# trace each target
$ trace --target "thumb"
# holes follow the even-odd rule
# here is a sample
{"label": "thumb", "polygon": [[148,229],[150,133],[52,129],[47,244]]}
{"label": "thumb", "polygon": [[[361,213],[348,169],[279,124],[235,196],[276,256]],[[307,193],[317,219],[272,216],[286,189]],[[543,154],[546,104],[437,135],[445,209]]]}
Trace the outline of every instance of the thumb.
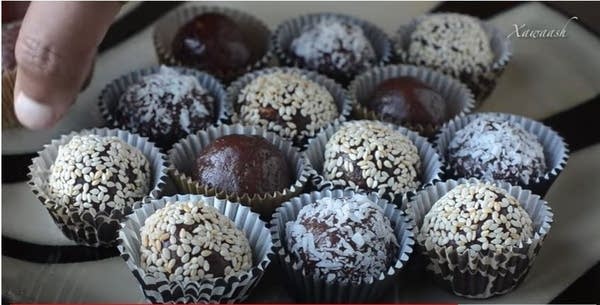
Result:
{"label": "thumb", "polygon": [[74,101],[91,67],[97,46],[101,41],[121,5],[116,2],[32,2],[23,21],[15,49],[15,57],[17,64],[17,74],[14,93],[15,112],[19,121],[27,128],[38,129],[51,127],[65,114]]}

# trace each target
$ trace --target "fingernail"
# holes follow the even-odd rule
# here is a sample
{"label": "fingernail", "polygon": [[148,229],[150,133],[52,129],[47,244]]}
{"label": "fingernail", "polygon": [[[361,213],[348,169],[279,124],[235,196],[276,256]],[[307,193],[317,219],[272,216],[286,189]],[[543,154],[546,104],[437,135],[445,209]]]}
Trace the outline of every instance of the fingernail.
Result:
{"label": "fingernail", "polygon": [[28,97],[23,92],[19,93],[15,102],[15,113],[19,121],[26,127],[30,129],[42,129],[51,127],[55,122],[57,117],[52,107],[51,106],[37,101]]}

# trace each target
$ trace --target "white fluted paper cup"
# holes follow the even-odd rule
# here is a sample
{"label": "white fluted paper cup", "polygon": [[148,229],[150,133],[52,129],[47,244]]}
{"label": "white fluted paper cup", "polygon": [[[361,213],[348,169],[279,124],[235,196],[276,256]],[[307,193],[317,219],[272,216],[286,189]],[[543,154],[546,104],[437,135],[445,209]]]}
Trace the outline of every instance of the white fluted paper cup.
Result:
{"label": "white fluted paper cup", "polygon": [[427,187],[410,198],[407,204],[407,213],[413,222],[418,247],[428,262],[427,269],[433,273],[435,278],[457,295],[472,298],[486,298],[507,293],[517,287],[525,278],[550,229],[553,218],[553,214],[547,202],[528,190],[499,181],[495,185],[505,190],[516,199],[526,211],[532,220],[533,236],[517,246],[504,248],[501,252],[480,250],[459,252],[456,247],[449,245],[443,246],[425,242],[426,237],[421,230],[425,216],[436,202],[456,186],[463,184],[479,183],[479,180],[471,178],[439,182]]}
{"label": "white fluted paper cup", "polygon": [[[136,208],[121,225],[117,247],[127,266],[139,283],[142,291],[148,300],[153,303],[233,303],[245,300],[264,274],[266,269],[270,263],[273,255],[272,249],[273,245],[269,231],[256,213],[251,212],[249,208],[234,202],[201,195],[191,195],[187,194],[149,200],[145,203],[137,203]],[[253,263],[251,269],[238,274],[211,279],[205,279],[198,281],[169,281],[166,276],[156,276],[145,271],[141,266],[141,229],[148,217],[168,203],[175,203],[179,202],[188,202],[199,203],[216,208],[218,212],[224,215],[234,222],[236,228],[242,231],[249,242],[252,251]]]}
{"label": "white fluted paper cup", "polygon": [[397,280],[404,267],[407,263],[411,254],[414,243],[411,222],[404,213],[395,206],[373,194],[368,194],[367,197],[383,209],[384,216],[389,219],[399,245],[397,254],[393,264],[389,267],[376,278],[358,283],[338,282],[332,282],[304,270],[301,263],[295,260],[288,249],[286,234],[286,223],[296,220],[298,214],[301,208],[322,198],[338,198],[355,196],[356,192],[349,190],[325,190],[320,192],[306,193],[291,199],[276,210],[270,223],[270,229],[277,257],[287,279],[290,283],[292,289],[291,293],[300,301],[305,302],[347,303],[374,302],[381,299],[384,295]]}
{"label": "white fluted paper cup", "polygon": [[457,117],[445,124],[437,135],[434,144],[444,164],[445,173],[447,178],[456,179],[470,177],[461,177],[458,172],[454,169],[448,159],[448,148],[457,131],[459,131],[471,122],[479,118],[486,116],[496,117],[518,124],[526,131],[536,136],[543,148],[546,161],[547,170],[542,176],[531,178],[527,184],[520,182],[519,185],[539,195],[543,198],[566,165],[569,155],[568,146],[562,137],[555,131],[540,122],[525,117],[512,114],[491,112],[487,113],[475,113],[461,117]]}

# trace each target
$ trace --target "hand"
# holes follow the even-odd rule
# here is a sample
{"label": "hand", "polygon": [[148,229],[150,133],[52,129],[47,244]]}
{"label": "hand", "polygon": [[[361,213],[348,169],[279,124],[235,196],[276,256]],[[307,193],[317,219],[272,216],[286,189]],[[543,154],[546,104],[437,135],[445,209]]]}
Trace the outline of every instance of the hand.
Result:
{"label": "hand", "polygon": [[97,48],[121,6],[119,2],[32,2],[24,18],[15,48],[15,56],[17,64],[17,74],[14,93],[15,112],[18,119],[25,127],[32,129],[40,129],[52,127],[66,112],[73,103],[81,87],[92,68],[93,61]]}

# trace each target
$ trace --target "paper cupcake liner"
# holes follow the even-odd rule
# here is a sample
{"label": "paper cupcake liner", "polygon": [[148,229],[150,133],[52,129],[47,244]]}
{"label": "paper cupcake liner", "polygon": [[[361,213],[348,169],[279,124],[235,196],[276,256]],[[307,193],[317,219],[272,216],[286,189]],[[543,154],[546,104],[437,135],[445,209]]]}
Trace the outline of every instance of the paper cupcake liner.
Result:
{"label": "paper cupcake liner", "polygon": [[[238,79],[229,86],[227,91],[230,105],[233,105],[234,113],[231,119],[233,123],[239,123],[239,110],[241,106],[238,102],[238,98],[242,90],[251,82],[259,76],[280,72],[289,73],[294,73],[306,76],[309,79],[326,88],[332,96],[337,107],[339,114],[338,118],[333,122],[342,122],[348,119],[351,113],[354,101],[350,99],[346,90],[333,80],[316,72],[297,68],[287,67],[276,67],[264,69],[246,74]],[[297,147],[304,148],[309,139],[300,136],[292,140]],[[308,138],[315,137],[316,133]]]}
{"label": "paper cupcake liner", "polygon": [[3,69],[2,74],[2,128],[13,128],[20,127],[21,125],[16,117],[14,107],[14,88],[16,77],[16,70],[12,70],[4,71]]}
{"label": "paper cupcake liner", "polygon": [[96,128],[71,133],[53,141],[44,147],[42,151],[38,152],[38,156],[32,160],[32,164],[29,168],[29,184],[33,192],[48,211],[56,224],[68,238],[80,244],[94,247],[115,245],[120,222],[128,214],[132,212],[132,207],[126,207],[122,209],[115,209],[109,214],[99,212],[95,216],[86,211],[82,213],[57,204],[50,195],[47,190],[48,181],[51,167],[57,158],[59,147],[65,145],[76,135],[88,135],[92,134],[104,137],[115,136],[141,151],[149,162],[152,172],[152,187],[150,193],[145,197],[156,198],[162,196],[164,187],[167,183],[168,177],[167,172],[168,166],[165,155],[146,138],[121,130],[116,129]]}
{"label": "paper cupcake liner", "polygon": [[[257,127],[250,127],[237,124],[233,125],[223,125],[216,127],[212,127],[189,136],[180,141],[167,153],[172,166],[169,172],[171,179],[175,184],[178,192],[182,194],[201,194],[237,202],[250,207],[254,211],[266,218],[270,217],[275,208],[285,201],[301,193],[304,189],[310,175],[310,168],[304,154],[299,153],[292,143],[272,133]],[[230,194],[201,184],[191,178],[197,157],[204,148],[220,137],[231,134],[254,135],[261,136],[274,145],[284,154],[295,174],[294,181],[288,188],[272,193],[256,195],[242,194],[244,195]]]}
{"label": "paper cupcake liner", "polygon": [[[474,107],[475,102],[471,91],[461,83],[450,77],[428,68],[406,65],[390,65],[392,66],[379,67],[371,69],[364,73],[356,77],[349,87],[350,98],[355,101],[353,112],[353,117],[359,119],[384,120],[381,116],[381,115],[367,108],[364,104],[372,95],[376,87],[381,83],[386,80],[398,77],[411,77],[416,78],[436,91],[443,97],[447,104],[448,118],[452,118],[470,113]],[[389,120],[385,120],[391,123],[404,126],[412,130],[416,131],[424,137],[432,137],[442,125],[433,123],[425,124],[413,124],[403,121]]]}
{"label": "paper cupcake liner", "polygon": [[[336,19],[360,26],[373,47],[377,58],[376,65],[384,65],[391,61],[393,54],[393,47],[390,39],[385,32],[375,25],[369,22],[353,16],[335,13],[317,13],[315,14],[309,14],[285,21],[278,26],[273,35],[273,48],[282,65],[289,66],[294,66],[304,68],[301,62],[294,56],[289,51],[290,46],[295,38],[299,37],[306,27],[325,19]],[[355,75],[348,75],[345,77],[337,77],[330,75],[343,85],[348,85]]]}
{"label": "paper cupcake liner", "polygon": [[467,251],[459,254],[452,246],[425,245],[424,237],[418,233],[425,216],[436,201],[458,185],[468,183],[476,183],[480,180],[472,178],[468,180],[463,179],[440,182],[426,188],[410,198],[407,210],[409,217],[414,221],[413,225],[419,249],[428,259],[427,269],[433,272],[436,278],[450,288],[452,292],[460,296],[472,298],[487,298],[512,291],[525,277],[533,263],[550,229],[554,217],[548,204],[539,197],[528,190],[502,182],[496,183],[497,186],[503,189],[516,198],[532,219],[534,231],[534,236],[519,246],[511,249],[505,248],[500,254],[491,251],[472,254]]}
{"label": "paper cupcake liner", "polygon": [[[273,245],[269,231],[256,213],[251,212],[249,208],[236,203],[211,197],[186,194],[152,200],[143,204],[137,203],[134,211],[121,225],[117,247],[128,268],[138,281],[145,296],[152,303],[231,303],[244,301],[251,291],[261,279],[274,254],[272,249]],[[216,208],[219,212],[233,221],[236,227],[244,233],[250,244],[252,250],[253,266],[250,270],[234,275],[211,279],[203,279],[199,281],[169,281],[165,275],[157,276],[147,274],[141,266],[141,230],[147,218],[157,210],[164,207],[168,203],[176,203],[179,202],[188,202],[199,203]]]}
{"label": "paper cupcake liner", "polygon": [[291,287],[291,293],[299,301],[313,303],[317,302],[336,303],[350,303],[373,302],[378,300],[397,282],[399,273],[403,271],[413,250],[414,238],[410,221],[404,213],[385,200],[379,198],[373,193],[366,195],[376,204],[383,208],[385,217],[389,219],[399,244],[397,258],[393,264],[376,279],[369,282],[354,283],[328,282],[326,280],[304,270],[301,263],[296,261],[288,251],[285,226],[287,222],[295,220],[301,208],[306,205],[311,204],[322,198],[341,198],[345,196],[353,196],[356,192],[349,190],[325,190],[320,192],[306,193],[291,199],[276,210],[270,223],[270,230],[278,260]]}
{"label": "paper cupcake liner", "polygon": [[248,38],[247,41],[252,44],[252,51],[256,50],[261,55],[256,57],[253,63],[236,71],[228,71],[214,75],[225,82],[229,82],[247,72],[267,66],[272,58],[271,33],[269,29],[262,21],[251,15],[245,12],[229,8],[212,6],[201,6],[191,3],[182,6],[170,12],[158,20],[154,28],[153,35],[154,45],[159,62],[163,64],[175,66],[183,66],[185,65],[172,54],[171,46],[178,30],[195,17],[207,13],[217,13],[225,15],[233,19],[240,28],[244,32],[244,36]]}
{"label": "paper cupcake liner", "polygon": [[562,137],[556,132],[549,127],[541,123],[531,119],[513,114],[488,112],[490,113],[476,113],[461,117],[457,117],[443,126],[435,140],[434,145],[440,156],[445,166],[446,177],[453,179],[463,178],[452,167],[448,161],[448,147],[457,131],[461,129],[474,120],[482,116],[493,115],[514,123],[518,124],[526,131],[536,136],[538,140],[543,147],[546,163],[548,169],[544,176],[538,177],[526,184],[520,183],[518,185],[530,190],[535,194],[539,195],[543,198],[565,166],[569,157],[569,151],[567,145]]}
{"label": "paper cupcake liner", "polygon": [[[124,92],[132,85],[137,84],[144,76],[159,73],[162,66],[153,66],[128,73],[110,82],[102,91],[99,97],[99,109],[106,125],[111,128],[116,128],[127,129],[119,123],[114,115],[120,99]],[[206,73],[194,69],[181,67],[169,67],[184,75],[189,75],[195,77],[199,82],[201,86],[205,88],[216,101],[216,106],[217,118],[213,125],[217,125],[227,122],[233,110],[224,87],[217,79]],[[150,139],[160,147],[167,149],[171,147],[178,139],[170,139],[167,137],[161,137],[165,139]]]}
{"label": "paper cupcake liner", "polygon": [[[477,107],[488,97],[495,87],[497,80],[503,73],[512,55],[512,45],[509,39],[497,28],[488,22],[480,21],[483,28],[490,39],[490,45],[491,49],[494,54],[494,61],[487,67],[481,71],[472,71],[467,68],[461,71],[454,71],[432,67],[459,80],[463,83],[473,92]],[[397,30],[393,40],[396,56],[395,62],[419,65],[419,63],[413,60],[407,51],[410,44],[410,38],[417,25],[424,16],[413,19],[409,24],[402,26]]]}
{"label": "paper cupcake liner", "polygon": [[[323,175],[324,155],[326,148],[326,144],[336,131],[339,130],[343,124],[337,123],[330,125],[319,133],[316,137],[310,140],[305,154],[311,166],[311,188],[316,190],[337,189],[346,189],[351,190],[351,188],[332,181],[327,180]],[[415,132],[400,126],[394,125],[390,123],[383,123],[386,125],[408,137],[417,148],[422,163],[421,176],[420,174],[422,184],[419,189],[441,180],[443,164],[437,152],[429,142],[425,138],[420,136]],[[403,198],[408,194],[401,194],[401,196],[394,196],[393,203],[402,207]],[[388,194],[384,194],[383,198],[387,200],[391,198]]]}

